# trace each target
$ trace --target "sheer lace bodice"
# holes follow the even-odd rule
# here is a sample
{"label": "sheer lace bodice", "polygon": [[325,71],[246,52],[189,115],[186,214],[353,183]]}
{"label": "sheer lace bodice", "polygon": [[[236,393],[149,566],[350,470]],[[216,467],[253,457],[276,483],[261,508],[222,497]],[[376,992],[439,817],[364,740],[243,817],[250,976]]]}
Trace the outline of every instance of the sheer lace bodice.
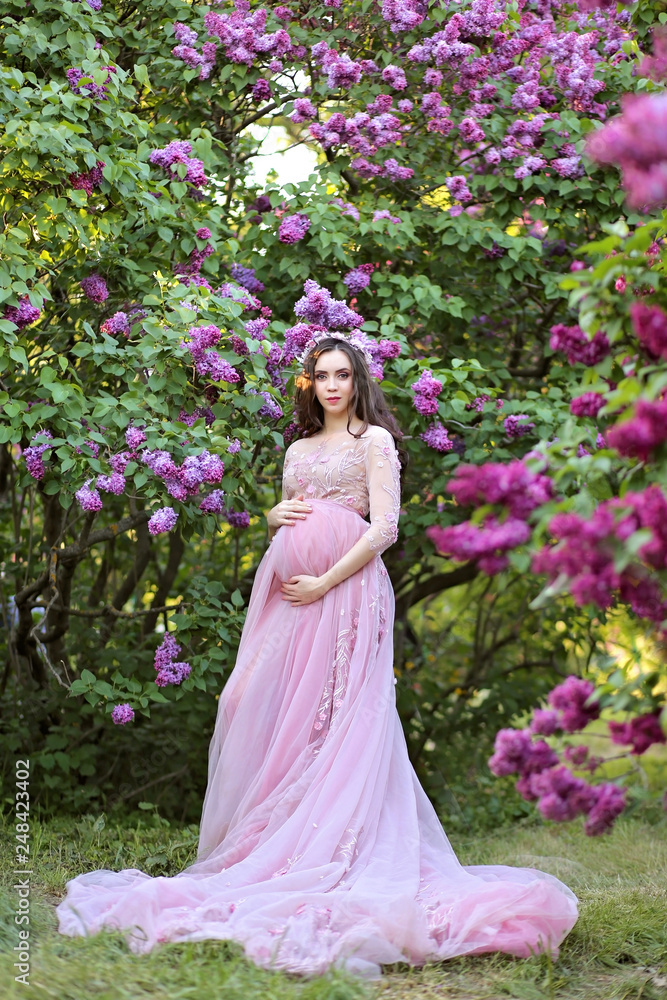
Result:
{"label": "sheer lace bodice", "polygon": [[364,535],[372,551],[379,554],[397,539],[400,505],[400,465],[393,438],[387,429],[371,424],[360,438],[356,439],[345,431],[326,438],[315,437],[298,440],[287,449],[283,473],[283,499],[290,499],[303,493],[305,499],[329,499],[355,510],[364,518],[370,513],[370,526]]}

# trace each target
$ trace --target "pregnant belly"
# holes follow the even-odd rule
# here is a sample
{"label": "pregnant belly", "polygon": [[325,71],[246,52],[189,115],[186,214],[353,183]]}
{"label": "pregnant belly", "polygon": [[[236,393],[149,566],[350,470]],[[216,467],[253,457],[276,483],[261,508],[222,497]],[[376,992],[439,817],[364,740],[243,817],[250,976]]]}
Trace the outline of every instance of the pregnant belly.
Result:
{"label": "pregnant belly", "polygon": [[319,499],[309,501],[313,510],[303,519],[297,519],[294,525],[284,525],[279,528],[271,544],[275,572],[282,581],[296,575],[321,576],[343,556],[347,553],[368,528],[368,524],[357,512],[334,501]]}

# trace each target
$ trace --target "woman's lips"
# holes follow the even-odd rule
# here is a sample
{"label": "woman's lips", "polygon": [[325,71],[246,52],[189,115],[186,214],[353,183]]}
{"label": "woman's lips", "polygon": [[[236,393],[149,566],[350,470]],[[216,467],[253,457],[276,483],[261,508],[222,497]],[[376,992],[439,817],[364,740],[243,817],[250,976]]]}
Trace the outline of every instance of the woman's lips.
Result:
{"label": "woman's lips", "polygon": [[327,397],[327,401],[331,403],[340,401],[340,397]]}

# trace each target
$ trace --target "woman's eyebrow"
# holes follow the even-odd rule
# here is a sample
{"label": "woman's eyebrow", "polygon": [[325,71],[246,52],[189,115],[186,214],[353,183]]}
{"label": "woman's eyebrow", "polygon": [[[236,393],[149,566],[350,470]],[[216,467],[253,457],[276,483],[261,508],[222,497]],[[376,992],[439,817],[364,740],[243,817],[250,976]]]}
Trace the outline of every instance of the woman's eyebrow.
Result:
{"label": "woman's eyebrow", "polygon": [[[336,374],[343,372],[349,373],[351,369],[347,368],[341,368],[336,370]],[[327,369],[315,369],[315,374],[322,373],[327,373]]]}

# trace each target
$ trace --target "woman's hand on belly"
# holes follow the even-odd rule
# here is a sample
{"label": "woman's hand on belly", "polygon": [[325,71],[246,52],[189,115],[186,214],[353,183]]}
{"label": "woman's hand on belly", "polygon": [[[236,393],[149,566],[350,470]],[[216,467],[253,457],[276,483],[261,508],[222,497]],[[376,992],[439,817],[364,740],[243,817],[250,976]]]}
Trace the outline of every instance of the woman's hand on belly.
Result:
{"label": "woman's hand on belly", "polygon": [[290,602],[293,607],[308,605],[322,598],[328,591],[329,587],[323,578],[306,575],[296,575],[281,584],[282,599]]}

